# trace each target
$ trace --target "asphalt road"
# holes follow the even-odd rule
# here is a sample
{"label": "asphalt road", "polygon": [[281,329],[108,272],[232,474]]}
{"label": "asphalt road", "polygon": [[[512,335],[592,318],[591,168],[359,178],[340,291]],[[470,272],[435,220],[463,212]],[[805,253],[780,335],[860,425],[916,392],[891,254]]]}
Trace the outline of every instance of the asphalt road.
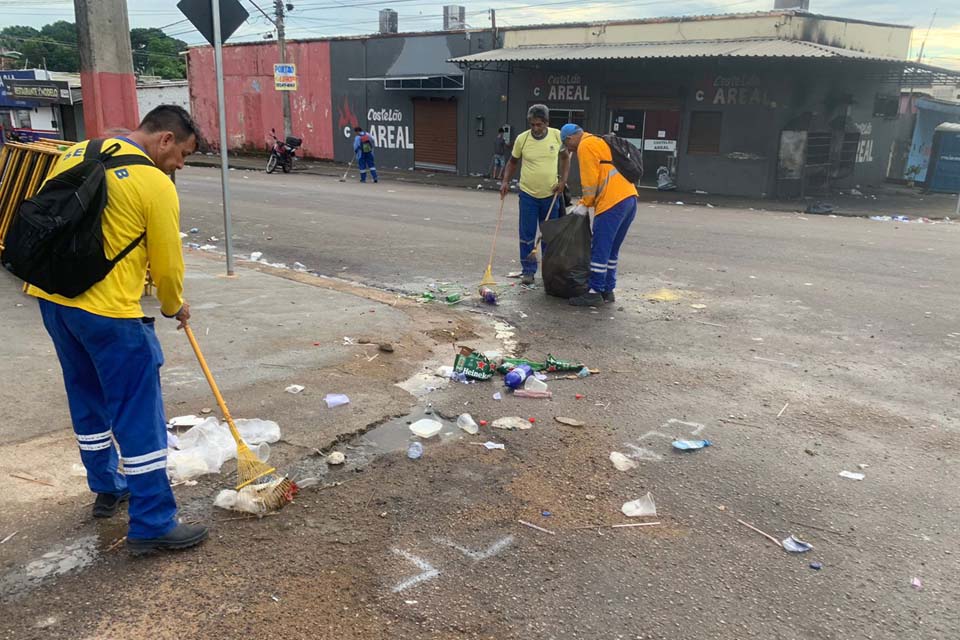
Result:
{"label": "asphalt road", "polygon": [[[310,492],[272,519],[221,523],[211,543],[180,558],[133,563],[113,555],[78,576],[59,579],[6,620],[12,637],[106,637],[156,637],[503,638],[812,639],[958,637],[960,581],[954,541],[960,518],[955,480],[958,462],[957,376],[960,339],[955,251],[960,227],[643,204],[623,250],[617,303],[598,310],[581,310],[506,283],[494,315],[512,326],[520,355],[581,360],[602,372],[587,379],[551,381],[553,400],[493,399],[496,384],[451,385],[421,399],[444,417],[470,411],[479,421],[511,416],[536,419],[527,432],[484,431],[475,438],[428,444],[419,462],[397,453],[374,455],[359,441],[341,443],[350,463],[327,473],[324,481],[344,484]],[[233,173],[235,251],[363,283],[417,293],[437,282],[472,291],[484,268],[498,211],[496,195],[408,185],[339,183],[334,178]],[[193,167],[178,176],[184,229],[197,227],[197,243],[222,235],[218,173]],[[499,276],[516,269],[516,198],[510,196],[494,272]],[[656,501],[658,526],[624,528],[620,506],[649,492]],[[736,520],[742,519],[780,540],[794,534],[815,547],[805,554],[789,554]],[[115,613],[106,615],[77,590],[100,584]],[[713,446],[683,455],[670,447],[673,438],[709,438]],[[638,467],[618,472],[607,458],[614,451],[633,457]],[[456,313],[482,320],[469,312],[490,310],[468,300]],[[505,451],[489,451],[466,442],[504,442]],[[556,415],[581,419],[583,428],[559,425]],[[839,476],[841,470],[865,474],[860,481]],[[521,519],[554,533],[519,525]]]}

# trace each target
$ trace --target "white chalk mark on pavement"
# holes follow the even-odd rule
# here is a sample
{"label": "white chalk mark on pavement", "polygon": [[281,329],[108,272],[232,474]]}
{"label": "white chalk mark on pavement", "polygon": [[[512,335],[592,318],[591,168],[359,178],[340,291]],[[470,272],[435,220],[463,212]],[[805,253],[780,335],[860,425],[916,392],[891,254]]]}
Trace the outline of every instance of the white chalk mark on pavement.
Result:
{"label": "white chalk mark on pavement", "polygon": [[475,561],[488,559],[498,554],[513,543],[515,539],[513,535],[509,535],[496,542],[485,550],[475,550],[461,546],[450,540],[445,538],[437,537],[431,538],[434,543],[448,546],[457,550]]}
{"label": "white chalk mark on pavement", "polygon": [[393,553],[402,557],[417,566],[422,572],[395,585],[392,589],[393,593],[398,593],[418,584],[435,578],[440,575],[440,571],[436,569],[427,561],[406,551],[398,549],[391,549]]}

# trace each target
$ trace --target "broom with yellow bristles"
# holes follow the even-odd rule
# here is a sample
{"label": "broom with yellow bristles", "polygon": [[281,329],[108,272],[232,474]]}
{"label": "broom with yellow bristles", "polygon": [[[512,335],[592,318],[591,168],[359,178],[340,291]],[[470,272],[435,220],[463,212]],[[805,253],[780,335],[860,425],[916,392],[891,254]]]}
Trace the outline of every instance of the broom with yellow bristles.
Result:
{"label": "broom with yellow bristles", "polygon": [[222,414],[237,445],[237,467],[238,481],[235,489],[239,490],[260,480],[263,487],[258,492],[258,499],[262,499],[265,506],[272,510],[278,509],[291,502],[298,489],[296,484],[287,478],[272,478],[276,473],[276,469],[260,460],[244,441],[239,432],[201,352],[197,341],[189,325],[184,325],[184,329]]}

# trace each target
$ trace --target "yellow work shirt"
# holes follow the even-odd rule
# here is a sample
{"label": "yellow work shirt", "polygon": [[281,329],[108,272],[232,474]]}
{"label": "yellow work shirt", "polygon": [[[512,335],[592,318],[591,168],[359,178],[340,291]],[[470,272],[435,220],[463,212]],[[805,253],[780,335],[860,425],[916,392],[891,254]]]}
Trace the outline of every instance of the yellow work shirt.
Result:
{"label": "yellow work shirt", "polygon": [[[65,306],[76,308],[101,316],[117,318],[139,318],[145,316],[140,302],[143,292],[148,262],[163,315],[173,316],[181,310],[184,268],[179,227],[179,202],[175,186],[168,176],[154,166],[134,165],[107,170],[106,177],[108,200],[101,219],[105,254],[109,258],[113,258],[145,231],[147,235],[134,249],[114,266],[104,279],[74,298],[48,293],[32,285],[27,287],[27,294]],[[60,158],[51,173],[52,177],[82,162],[87,144],[87,140],[70,148]],[[140,147],[126,140],[108,139],[103,142],[103,150],[118,142],[121,146],[117,154],[146,155]]]}
{"label": "yellow work shirt", "polygon": [[513,147],[513,157],[522,161],[521,172],[519,186],[522,191],[536,198],[549,198],[553,196],[554,188],[558,183],[558,167],[559,153],[563,147],[558,129],[548,128],[547,133],[541,140],[534,138],[530,129],[518,135]]}
{"label": "yellow work shirt", "polygon": [[595,207],[596,215],[600,215],[631,196],[639,196],[636,187],[620,174],[612,163],[612,153],[608,144],[601,138],[585,132],[577,150],[582,190],[583,195],[579,203],[589,207]]}

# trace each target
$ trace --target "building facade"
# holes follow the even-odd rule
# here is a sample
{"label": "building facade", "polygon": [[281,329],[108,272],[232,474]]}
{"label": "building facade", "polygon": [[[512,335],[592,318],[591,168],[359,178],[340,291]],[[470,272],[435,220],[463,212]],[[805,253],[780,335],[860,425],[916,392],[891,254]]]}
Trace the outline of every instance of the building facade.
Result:
{"label": "building facade", "polygon": [[[526,128],[525,113],[532,103],[545,103],[552,109],[552,126],[574,121],[595,134],[611,132],[627,138],[642,150],[646,171],[644,186],[654,186],[660,173],[681,189],[764,197],[795,197],[883,181],[897,152],[905,158],[908,149],[897,147],[899,98],[906,77],[918,71],[906,62],[912,27],[820,16],[795,9],[760,13],[490,29],[464,29],[461,21],[449,20],[445,32],[394,34],[289,42],[287,58],[297,66],[299,89],[292,94],[293,134],[303,139],[306,156],[347,162],[352,158],[353,127],[366,128],[376,140],[378,164],[386,168],[456,172],[463,175],[488,175],[498,128],[506,127],[510,139]],[[280,58],[275,43],[231,45],[224,48],[230,149],[266,149],[270,128],[282,126],[281,99],[273,84],[273,66]],[[217,140],[215,89],[211,47],[195,47],[188,52],[191,110],[210,140]],[[937,79],[956,82],[959,74],[938,72]]]}

